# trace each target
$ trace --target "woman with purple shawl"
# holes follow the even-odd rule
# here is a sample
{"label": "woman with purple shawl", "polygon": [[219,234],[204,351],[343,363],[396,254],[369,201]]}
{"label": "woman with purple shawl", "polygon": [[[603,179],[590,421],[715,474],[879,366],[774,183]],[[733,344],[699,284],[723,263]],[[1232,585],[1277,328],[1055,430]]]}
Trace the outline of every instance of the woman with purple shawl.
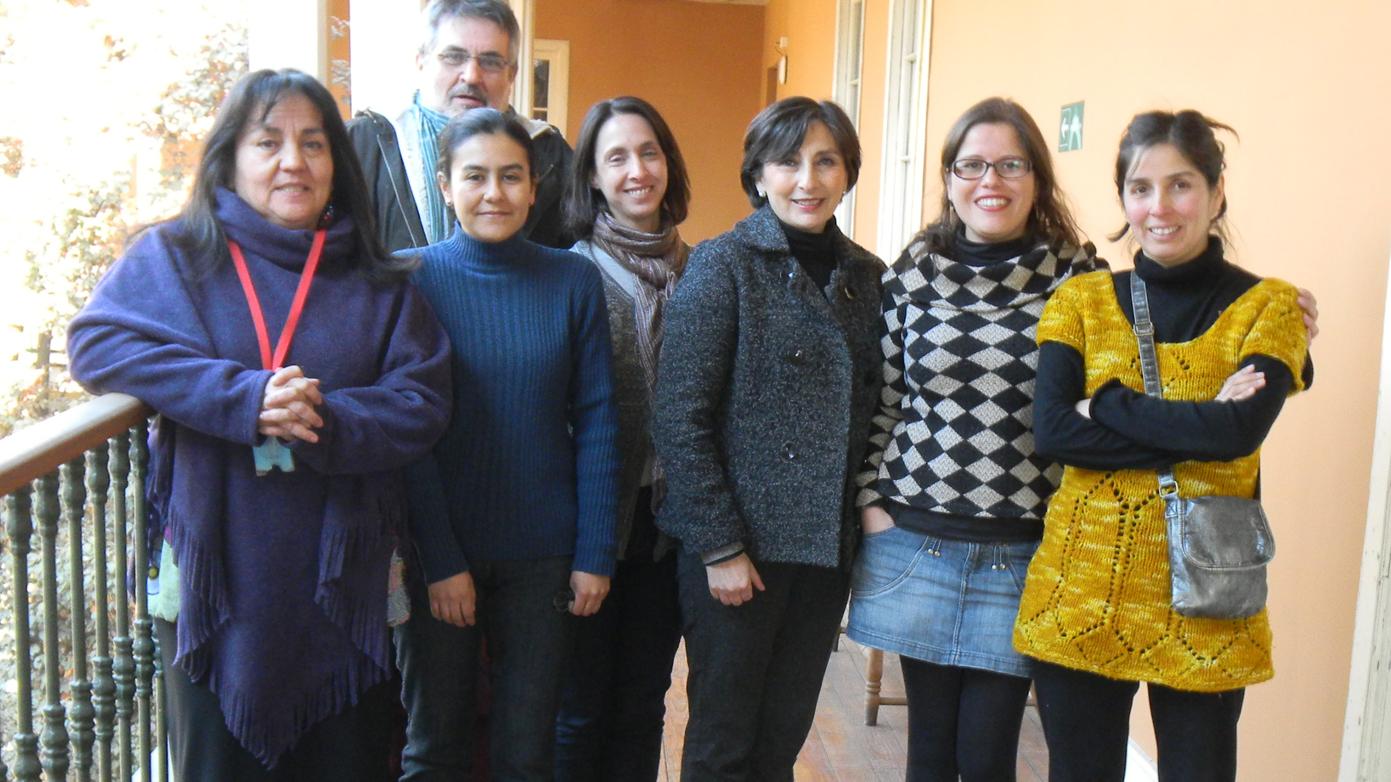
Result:
{"label": "woman with purple shawl", "polygon": [[411,262],[388,257],[375,237],[365,187],[333,98],[321,84],[301,72],[252,72],[235,86],[218,114],[199,165],[191,198],[179,215],[140,234],[70,326],[68,346],[73,376],[92,392],[124,392],[142,399],[159,413],[147,493],[163,536],[158,598],[152,599],[168,688],[172,755],[178,780],[376,780],[386,775],[391,650],[388,632],[388,573],[406,521],[401,468],[426,454],[447,423],[450,406],[449,344],[427,303],[407,281]]}

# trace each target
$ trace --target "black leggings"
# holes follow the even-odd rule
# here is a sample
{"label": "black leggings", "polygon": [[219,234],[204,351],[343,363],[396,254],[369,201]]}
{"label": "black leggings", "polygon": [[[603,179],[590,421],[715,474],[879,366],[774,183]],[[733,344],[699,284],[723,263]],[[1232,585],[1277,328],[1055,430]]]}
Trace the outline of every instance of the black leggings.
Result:
{"label": "black leggings", "polygon": [[940,665],[902,657],[901,662],[908,704],[908,782],[1000,782],[1014,782],[1019,734],[1030,679],[981,670]]}
{"label": "black leggings", "polygon": [[[1039,662],[1034,667],[1040,714],[1049,750],[1049,782],[1120,782],[1125,776],[1130,711],[1139,684]],[[1244,689],[1212,693],[1186,692],[1151,683],[1147,686],[1158,751],[1158,775],[1160,782],[1231,782],[1236,776],[1237,726],[1244,698]]]}

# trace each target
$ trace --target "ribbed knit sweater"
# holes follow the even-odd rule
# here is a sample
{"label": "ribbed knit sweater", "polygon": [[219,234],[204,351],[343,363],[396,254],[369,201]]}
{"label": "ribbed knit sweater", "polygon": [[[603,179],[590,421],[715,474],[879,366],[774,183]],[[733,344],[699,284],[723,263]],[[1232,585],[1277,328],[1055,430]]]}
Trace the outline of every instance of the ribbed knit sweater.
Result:
{"label": "ribbed knit sweater", "polygon": [[[1154,469],[1102,465],[1109,440],[1131,440],[1137,449],[1151,450],[1165,443],[1147,441],[1143,426],[1102,435],[1090,459],[1075,447],[1052,449],[1061,419],[1082,417],[1064,410],[1082,396],[1122,393],[1136,397],[1143,386],[1132,327],[1110,274],[1092,273],[1068,281],[1051,298],[1038,327],[1038,342],[1081,355],[1084,379],[1068,398],[1045,392],[1044,380],[1053,370],[1049,349],[1041,354],[1035,421],[1039,451],[1066,462],[1062,484],[1049,503],[1043,541],[1030,566],[1013,641],[1020,652],[1052,663],[1117,679],[1152,682],[1188,691],[1225,691],[1271,678],[1271,635],[1266,610],[1246,619],[1224,620],[1182,617],[1172,610],[1163,508]],[[1165,397],[1152,412],[1172,417],[1171,436],[1187,452],[1206,429],[1208,451],[1173,465],[1182,495],[1254,496],[1259,466],[1259,444],[1279,408],[1284,389],[1303,388],[1298,372],[1304,363],[1307,340],[1294,287],[1277,280],[1258,281],[1223,261],[1219,252],[1191,262],[1196,268],[1172,281],[1145,277],[1158,292],[1150,297],[1157,314],[1157,350]],[[1261,357],[1284,366],[1277,381],[1253,399],[1238,403],[1211,403],[1227,377],[1243,365]],[[1237,456],[1224,441],[1245,429],[1248,450]],[[1160,278],[1174,276],[1141,257],[1136,268]],[[1231,300],[1213,299],[1213,292],[1245,290]],[[1176,335],[1174,311],[1187,316]],[[1105,430],[1104,421],[1089,424]]]}
{"label": "ribbed knit sweater", "polygon": [[616,442],[618,429],[612,389],[610,337],[600,272],[577,254],[543,247],[517,237],[493,244],[476,241],[457,229],[450,239],[423,249],[417,280],[452,341],[455,394],[452,423],[429,457],[409,472],[411,524],[429,583],[469,570],[469,560],[511,560],[573,555],[575,570],[609,576],[614,568],[616,508],[620,460]]}

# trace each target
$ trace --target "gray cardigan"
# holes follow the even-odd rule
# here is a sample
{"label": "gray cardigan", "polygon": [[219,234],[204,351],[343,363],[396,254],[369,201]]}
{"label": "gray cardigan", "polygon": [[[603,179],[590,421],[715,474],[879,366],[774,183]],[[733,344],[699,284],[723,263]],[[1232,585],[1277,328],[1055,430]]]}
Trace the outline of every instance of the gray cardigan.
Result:
{"label": "gray cardigan", "polygon": [[[618,556],[624,560],[631,532],[635,507],[649,461],[655,459],[649,424],[652,404],[645,373],[637,353],[634,276],[602,249],[587,239],[572,246],[571,251],[590,259],[602,272],[613,350],[614,399],[618,409],[618,446],[622,462],[619,487],[617,532]],[[659,559],[674,548],[674,541],[661,534],[653,552],[654,559]]]}
{"label": "gray cardigan", "polygon": [[882,261],[835,231],[836,267],[825,292],[819,290],[794,258],[776,216],[766,205],[725,233],[696,247],[667,309],[664,342],[654,403],[653,437],[667,476],[668,494],[656,520],[659,528],[681,541],[687,550],[702,554],[740,543],[754,560],[848,568],[860,530],[853,513],[853,477],[862,457],[881,384],[879,334]]}

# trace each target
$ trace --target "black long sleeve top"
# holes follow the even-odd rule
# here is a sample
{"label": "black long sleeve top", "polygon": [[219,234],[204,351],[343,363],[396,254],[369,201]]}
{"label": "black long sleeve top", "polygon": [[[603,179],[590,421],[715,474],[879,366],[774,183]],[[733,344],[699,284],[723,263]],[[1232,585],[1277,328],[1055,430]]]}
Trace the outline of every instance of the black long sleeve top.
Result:
{"label": "black long sleeve top", "polygon": [[[1050,341],[1041,346],[1035,397],[1035,437],[1038,452],[1065,464],[1092,469],[1158,469],[1185,460],[1224,461],[1248,454],[1258,448],[1278,415],[1295,381],[1284,363],[1260,354],[1244,357],[1243,363],[1265,374],[1266,385],[1249,399],[1232,402],[1194,402],[1157,399],[1114,380],[1104,385],[1091,397],[1090,419],[1077,412],[1074,404],[1085,396],[1084,359],[1073,347]],[[1146,283],[1157,343],[1190,341],[1209,329],[1227,307],[1261,279],[1223,259],[1221,243],[1214,237],[1201,257],[1169,269],[1138,253],[1134,271],[1114,274],[1116,297],[1129,322],[1134,323],[1129,274],[1137,272]],[[1306,385],[1312,381],[1312,364],[1306,360],[1303,376]]]}

